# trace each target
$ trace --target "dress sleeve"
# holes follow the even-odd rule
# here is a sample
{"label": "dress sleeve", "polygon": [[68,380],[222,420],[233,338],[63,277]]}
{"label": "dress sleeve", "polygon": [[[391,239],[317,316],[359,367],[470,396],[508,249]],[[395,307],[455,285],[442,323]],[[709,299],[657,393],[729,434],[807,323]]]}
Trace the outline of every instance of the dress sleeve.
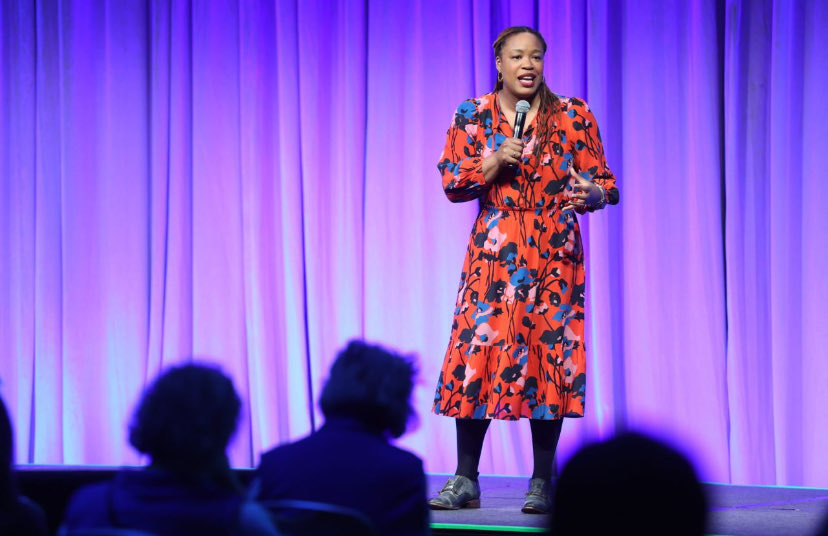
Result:
{"label": "dress sleeve", "polygon": [[461,202],[476,199],[488,189],[482,170],[482,154],[483,145],[479,140],[479,131],[480,126],[477,105],[474,100],[467,100],[460,105],[455,112],[454,119],[446,134],[446,143],[437,166],[441,174],[444,191],[449,200],[453,202]]}
{"label": "dress sleeve", "polygon": [[607,203],[614,205],[619,202],[619,192],[616,186],[616,179],[606,162],[599,128],[594,116],[586,102],[571,97],[568,101],[568,108],[563,112],[569,117],[571,122],[567,134],[571,136],[570,147],[572,153],[572,160],[576,170],[584,177],[603,187],[607,194]]}

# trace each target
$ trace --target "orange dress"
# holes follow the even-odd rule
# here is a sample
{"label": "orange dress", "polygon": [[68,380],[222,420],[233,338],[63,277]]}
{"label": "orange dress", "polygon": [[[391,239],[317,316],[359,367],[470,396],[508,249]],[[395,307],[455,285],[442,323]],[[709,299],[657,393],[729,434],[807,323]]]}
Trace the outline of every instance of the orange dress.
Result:
{"label": "orange dress", "polygon": [[609,204],[619,202],[614,176],[607,165],[596,121],[585,101],[559,96],[559,111],[553,117],[553,135],[539,156],[534,156],[536,124],[526,128],[523,162],[512,179],[501,179],[487,186],[482,171],[482,160],[497,150],[504,139],[514,134],[510,125],[502,119],[496,93],[463,102],[456,111],[438,167],[447,197],[454,202],[481,199],[481,210],[473,226],[462,271],[450,339],[436,390],[433,412],[457,418],[552,419],[583,416],[586,385],[584,335],[584,259],[578,221],[573,210],[562,211],[570,185],[569,167],[605,188]]}

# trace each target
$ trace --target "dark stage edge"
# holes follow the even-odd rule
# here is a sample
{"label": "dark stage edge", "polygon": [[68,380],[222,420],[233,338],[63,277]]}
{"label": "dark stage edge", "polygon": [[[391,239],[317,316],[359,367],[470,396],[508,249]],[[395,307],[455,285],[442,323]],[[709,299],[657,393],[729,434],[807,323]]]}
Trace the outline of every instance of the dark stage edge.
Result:
{"label": "dark stage edge", "polygon": [[[828,511],[828,489],[792,487],[746,486],[719,484],[705,484],[711,506],[708,534],[719,536],[811,536]],[[432,511],[432,526],[434,535],[472,535],[481,536],[522,533],[543,533],[546,522],[545,516],[525,514],[520,511],[528,484],[528,478],[481,475],[481,508],[452,511]],[[429,496],[436,495],[445,483],[449,475],[434,474],[428,476]],[[642,516],[646,516],[646,506],[642,504]]]}

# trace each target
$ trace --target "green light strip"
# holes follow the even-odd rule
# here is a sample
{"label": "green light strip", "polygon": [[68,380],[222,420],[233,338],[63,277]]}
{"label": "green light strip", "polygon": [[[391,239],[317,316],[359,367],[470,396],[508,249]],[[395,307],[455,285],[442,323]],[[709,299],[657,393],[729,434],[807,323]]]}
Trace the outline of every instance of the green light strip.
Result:
{"label": "green light strip", "polygon": [[[493,532],[495,531],[517,533],[544,533],[546,529],[538,527],[527,527],[513,526],[491,525],[461,524],[446,523],[430,523],[431,529],[476,531],[485,532]],[[731,535],[709,534],[706,536],[733,536]]]}
{"label": "green light strip", "polygon": [[783,489],[790,489],[813,490],[828,491],[828,488],[821,487],[799,486],[768,485],[739,484],[722,483],[712,482],[701,482],[706,485],[751,488],[760,488]]}
{"label": "green light strip", "polygon": [[527,527],[513,526],[491,525],[461,524],[447,523],[431,523],[431,527],[434,529],[444,529],[469,530],[485,532],[500,531],[498,532],[527,533],[544,533],[545,529],[541,527]]}

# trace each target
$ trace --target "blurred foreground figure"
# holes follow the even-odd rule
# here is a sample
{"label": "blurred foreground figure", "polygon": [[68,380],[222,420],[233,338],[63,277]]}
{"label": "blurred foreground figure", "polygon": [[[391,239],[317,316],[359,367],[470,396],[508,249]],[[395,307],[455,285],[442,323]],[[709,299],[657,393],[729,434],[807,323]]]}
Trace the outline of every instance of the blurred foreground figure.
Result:
{"label": "blurred foreground figure", "polygon": [[606,441],[585,447],[566,464],[556,485],[551,522],[551,535],[556,536],[583,536],[617,534],[692,536],[704,535],[707,513],[707,501],[696,474],[689,461],[671,447],[639,434],[627,433]]}
{"label": "blurred foreground figure", "polygon": [[11,421],[3,400],[0,397],[0,536],[38,536],[47,534],[47,525],[45,515],[41,508],[24,497],[18,494],[13,468],[14,449],[13,444],[13,435]]}
{"label": "blurred foreground figure", "polygon": [[817,531],[814,536],[828,536],[828,514],[827,512],[821,524],[818,528]]}
{"label": "blurred foreground figure", "polygon": [[410,403],[415,370],[409,361],[382,348],[354,341],[341,352],[334,363],[320,399],[320,405],[326,421],[318,431],[294,443],[277,447],[263,455],[258,471],[261,487],[260,500],[295,500],[321,502],[341,506],[361,512],[371,521],[378,535],[420,535],[429,533],[429,514],[426,503],[426,482],[422,462],[417,456],[390,444],[388,439],[402,436],[413,413]]}
{"label": "blurred foreground figure", "polygon": [[226,448],[236,429],[241,403],[230,379],[218,370],[204,365],[189,364],[170,369],[157,379],[142,398],[130,427],[129,441],[137,450],[150,456],[151,466],[138,470],[126,469],[119,472],[112,482],[87,486],[76,493],[67,509],[63,529],[100,528],[125,528],[141,530],[162,536],[193,535],[207,536],[244,535],[277,535],[267,513],[261,506],[247,499],[243,489],[233,475],[226,456]]}

